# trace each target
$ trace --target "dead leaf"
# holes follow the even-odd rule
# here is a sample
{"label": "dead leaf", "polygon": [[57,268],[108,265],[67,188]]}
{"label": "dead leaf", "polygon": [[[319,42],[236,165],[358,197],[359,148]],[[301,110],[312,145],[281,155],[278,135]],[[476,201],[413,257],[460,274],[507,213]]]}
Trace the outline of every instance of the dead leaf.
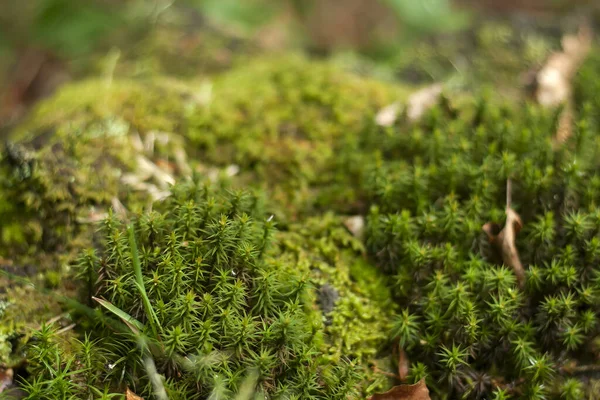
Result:
{"label": "dead leaf", "polygon": [[503,229],[499,231],[499,225],[492,223],[485,223],[482,228],[486,233],[491,243],[495,245],[498,250],[501,254],[504,264],[512,268],[517,278],[518,285],[522,288],[525,283],[525,272],[516,247],[516,236],[520,231],[522,227],[522,222],[520,216],[511,207],[511,182],[509,178],[507,185],[507,196],[506,221]]}
{"label": "dead leaf", "polygon": [[541,105],[549,107],[560,105],[570,100],[571,94],[571,80],[591,49],[592,39],[592,34],[590,29],[582,26],[577,35],[567,35],[562,38],[562,51],[551,54],[544,66],[537,74],[536,80],[537,84],[536,99]]}
{"label": "dead leaf", "polygon": [[399,352],[398,359],[398,375],[401,382],[405,382],[408,376],[409,372],[409,360],[408,356],[404,350],[399,346],[398,347]]}
{"label": "dead leaf", "polygon": [[411,95],[408,101],[407,108],[407,117],[410,122],[413,122],[421,118],[427,110],[431,109],[437,102],[443,91],[443,87],[441,83],[436,83],[420,90]]}
{"label": "dead leaf", "polygon": [[364,226],[365,224],[364,217],[359,215],[353,216],[348,218],[343,221],[344,225],[350,232],[354,236],[358,238],[362,238],[364,231]]}
{"label": "dead leaf", "polygon": [[396,121],[401,110],[401,105],[398,103],[393,103],[383,108],[376,114],[375,118],[375,122],[380,126],[388,127],[393,125],[395,121]]}
{"label": "dead leaf", "polygon": [[126,390],[126,400],[144,400],[143,398],[137,395],[132,391],[128,388]]}
{"label": "dead leaf", "polygon": [[429,391],[425,383],[425,379],[421,379],[419,382],[413,385],[399,385],[394,387],[388,391],[384,393],[379,394],[375,394],[371,396],[370,400],[430,400]]}
{"label": "dead leaf", "polygon": [[591,29],[587,27],[582,27],[577,35],[565,35],[562,40],[562,51],[551,54],[544,66],[537,74],[535,79],[536,87],[535,96],[538,103],[546,107],[556,107],[562,104],[564,108],[561,112],[556,132],[553,141],[555,147],[564,143],[572,134],[573,126],[572,79],[590,51],[592,42],[592,36]]}
{"label": "dead leaf", "polygon": [[568,101],[563,109],[560,114],[558,122],[557,129],[555,135],[553,139],[553,144],[555,148],[563,144],[571,137],[573,130],[573,126],[574,114],[572,101]]}
{"label": "dead leaf", "polygon": [[1,369],[0,372],[0,393],[1,393],[6,389],[10,388],[12,386],[13,382],[13,378],[14,374],[12,368],[7,368],[9,369]]}

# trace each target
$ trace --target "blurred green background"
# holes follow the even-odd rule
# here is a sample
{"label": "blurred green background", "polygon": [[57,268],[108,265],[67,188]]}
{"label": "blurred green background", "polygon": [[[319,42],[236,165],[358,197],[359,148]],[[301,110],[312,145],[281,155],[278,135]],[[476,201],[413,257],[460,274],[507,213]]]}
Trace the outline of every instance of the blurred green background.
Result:
{"label": "blurred green background", "polygon": [[[245,57],[262,53],[301,51],[317,57],[332,57],[357,72],[373,74],[385,79],[400,79],[418,84],[475,75],[480,82],[494,78],[485,76],[482,60],[498,61],[506,72],[511,68],[510,54],[496,53],[493,49],[498,43],[524,54],[525,65],[538,63],[548,51],[558,46],[561,33],[582,15],[598,21],[598,3],[591,0],[420,0],[80,0],[3,0],[0,6],[0,126],[6,126],[19,117],[29,106],[67,80],[105,73],[138,77],[160,74],[186,78],[208,75],[230,68]],[[510,79],[504,75],[494,79]]]}

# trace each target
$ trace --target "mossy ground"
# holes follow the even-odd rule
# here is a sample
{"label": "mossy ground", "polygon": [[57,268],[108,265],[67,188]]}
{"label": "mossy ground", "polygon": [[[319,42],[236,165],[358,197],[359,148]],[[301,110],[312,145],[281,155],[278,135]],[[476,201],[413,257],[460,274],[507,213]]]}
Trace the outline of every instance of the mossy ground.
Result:
{"label": "mossy ground", "polygon": [[[57,299],[52,293],[73,293],[68,266],[78,250],[96,243],[95,222],[118,199],[129,212],[141,211],[151,203],[151,193],[135,191],[122,177],[139,174],[138,157],[142,156],[159,165],[174,176],[206,172],[206,166],[224,167],[238,163],[242,173],[231,182],[236,186],[251,185],[265,189],[271,205],[285,227],[277,252],[282,259],[305,272],[316,286],[330,285],[339,298],[318,322],[326,325],[321,349],[331,362],[339,363],[350,356],[366,368],[384,346],[391,303],[383,290],[373,301],[361,284],[362,276],[356,268],[364,254],[361,243],[345,230],[340,218],[333,217],[285,228],[298,214],[310,214],[316,211],[314,194],[329,190],[337,197],[340,204],[349,204],[327,184],[343,188],[347,179],[340,174],[343,163],[334,152],[350,145],[355,146],[365,123],[378,109],[402,93],[401,89],[363,80],[322,63],[311,63],[297,56],[271,63],[263,60],[240,72],[235,72],[217,80],[210,98],[195,96],[190,84],[176,84],[172,81],[125,81],[108,77],[67,86],[49,100],[40,104],[32,114],[14,133],[4,158],[6,198],[19,199],[8,204],[2,217],[5,222],[5,254],[17,264],[31,261],[35,266],[29,275],[39,284],[50,283],[50,295],[40,294],[53,312],[57,311]],[[4,294],[16,310],[24,309],[40,311],[26,320],[35,320],[34,326],[50,319],[50,313],[13,298],[14,291]],[[169,141],[154,140],[152,152],[135,141],[147,142],[147,137],[167,132]],[[184,148],[188,155],[186,171],[177,170],[176,153]],[[324,314],[317,304],[318,291],[311,294],[315,316]],[[50,260],[37,257],[42,249],[62,257]],[[384,386],[387,379],[371,375],[375,382],[370,390]],[[282,111],[271,114],[270,109],[279,105]],[[371,277],[369,285],[381,284]],[[349,186],[344,193],[353,194]]]}
{"label": "mossy ground", "polygon": [[[95,278],[84,286],[141,321],[149,333],[152,321],[129,266],[133,257],[123,229],[115,228],[110,236],[97,235],[94,221],[118,201],[126,210],[116,219],[134,216],[151,306],[168,312],[158,319],[169,334],[172,354],[188,355],[199,338],[185,318],[175,324],[165,301],[172,293],[152,275],[171,262],[163,259],[176,242],[179,274],[169,275],[169,289],[177,290],[177,276],[183,279],[181,287],[223,295],[211,266],[218,265],[225,282],[254,286],[272,272],[273,287],[282,288],[288,280],[306,279],[310,288],[296,306],[282,300],[275,308],[303,309],[302,325],[310,321],[314,335],[309,341],[306,328],[298,328],[299,346],[310,369],[296,368],[292,375],[266,368],[260,385],[264,393],[279,393],[279,383],[294,393],[307,393],[316,398],[341,398],[349,393],[369,393],[391,384],[377,369],[390,364],[391,349],[401,341],[412,363],[410,380],[427,375],[433,393],[440,398],[491,396],[496,388],[533,399],[592,390],[587,380],[563,380],[547,389],[554,367],[563,372],[567,359],[588,362],[580,353],[597,341],[597,297],[592,287],[597,249],[597,129],[596,56],[584,66],[576,82],[577,128],[567,144],[557,149],[552,143],[558,112],[511,99],[506,106],[493,95],[446,97],[416,125],[400,116],[393,127],[383,128],[374,123],[374,116],[382,107],[407,95],[406,87],[362,78],[333,66],[295,56],[263,59],[216,78],[212,88],[169,80],[135,81],[106,78],[70,85],[39,107],[15,132],[3,160],[2,190],[3,254],[17,266],[33,261],[35,281],[51,290],[44,299],[75,292],[73,256],[91,245],[104,256],[107,264],[94,263]],[[238,235],[224,246],[215,232],[196,229],[200,220],[218,226],[219,216],[201,217],[206,210],[219,210],[238,227],[242,210],[255,217],[269,209],[280,227],[258,275],[253,262],[245,266],[249,277],[230,279],[226,272],[238,271],[219,257],[241,260],[237,250],[261,247],[259,234],[244,248]],[[148,395],[154,389],[140,362],[142,354],[113,342],[99,359],[124,354],[123,377],[106,383],[98,359],[87,359],[94,371],[72,367],[92,345],[90,335],[67,351],[53,345],[55,368],[68,368],[79,378],[64,390],[80,394],[86,378],[101,390],[122,392],[127,384]],[[528,271],[528,286],[522,291],[509,268],[502,268],[480,228],[485,222],[503,223],[507,180],[513,181],[512,206],[521,214],[527,239],[516,241]],[[189,184],[200,178],[213,178],[207,168],[226,168],[235,163],[240,173],[216,183],[220,190],[248,187],[257,191],[264,204],[260,212],[245,210],[230,193],[215,203],[192,192],[188,209],[178,188],[166,201],[152,202],[153,194],[168,190],[171,175]],[[18,299],[32,293],[32,287],[16,286],[3,295],[10,304],[4,319],[14,322],[0,333],[12,335],[24,326],[36,326],[58,311],[55,300],[40,308]],[[223,387],[239,389],[247,349],[253,352],[273,338],[264,332],[248,337],[248,343],[233,343],[225,317],[218,315],[223,325],[214,346],[228,351],[241,346],[231,365],[211,366],[228,376]],[[177,374],[182,366],[161,354],[158,366],[172,398],[190,392],[199,381]],[[331,393],[323,384],[333,378],[326,366],[344,365],[349,359],[356,370],[357,385]],[[259,298],[250,293],[239,308],[265,324],[275,323]],[[217,258],[205,270],[209,277],[199,283],[188,279],[198,250]],[[370,217],[364,240],[353,236],[343,225],[346,212]],[[510,351],[519,339],[532,349],[518,360],[497,361],[495,349]],[[0,339],[4,364],[18,356]],[[576,308],[563,315],[565,298],[579,298]],[[177,292],[178,307],[200,299]],[[53,375],[47,366],[32,363],[30,372]],[[555,318],[544,304],[551,302],[563,312]],[[55,332],[44,327],[37,337],[55,339]],[[195,394],[206,397],[216,384],[204,387]],[[164,224],[157,234],[151,220],[156,217]],[[78,319],[81,331],[92,328],[84,319]],[[497,334],[489,331],[496,323],[505,330]],[[538,344],[534,330],[538,329],[545,340]],[[556,240],[539,239],[550,230]],[[540,322],[540,318],[553,320],[551,328]],[[535,365],[526,369],[523,363],[531,358]],[[33,354],[44,349],[34,342]],[[15,317],[24,308],[33,313]],[[465,390],[476,381],[477,391]],[[161,238],[151,246],[153,235]]]}

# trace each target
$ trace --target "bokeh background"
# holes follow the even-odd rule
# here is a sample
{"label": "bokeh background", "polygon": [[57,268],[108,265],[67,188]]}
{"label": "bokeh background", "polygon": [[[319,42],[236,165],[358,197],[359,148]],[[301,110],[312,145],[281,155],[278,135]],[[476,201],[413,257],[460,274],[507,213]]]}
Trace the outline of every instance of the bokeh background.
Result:
{"label": "bokeh background", "polygon": [[[141,78],[159,74],[175,76],[180,79],[195,79],[219,73],[262,53],[301,51],[316,57],[333,58],[358,73],[377,75],[382,79],[399,80],[417,85],[440,81],[453,81],[461,85],[490,83],[510,91],[527,83],[526,70],[538,68],[549,52],[559,47],[562,33],[574,29],[584,17],[591,24],[597,24],[600,5],[591,0],[258,0],[30,0],[3,0],[0,5],[0,127],[5,133],[36,102],[67,81],[100,74]],[[487,68],[491,63],[501,68]]]}

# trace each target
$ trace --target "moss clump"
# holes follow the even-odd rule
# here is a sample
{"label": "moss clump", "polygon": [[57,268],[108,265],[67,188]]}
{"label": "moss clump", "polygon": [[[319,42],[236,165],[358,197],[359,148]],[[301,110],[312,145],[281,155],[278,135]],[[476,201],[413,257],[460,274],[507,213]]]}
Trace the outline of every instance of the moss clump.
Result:
{"label": "moss clump", "polygon": [[[135,171],[140,155],[155,159],[168,156],[180,142],[174,136],[168,146],[156,146],[152,154],[147,154],[132,140],[135,133],[143,137],[150,131],[174,132],[180,129],[185,101],[176,90],[167,91],[158,84],[154,85],[129,82],[111,82],[99,80],[83,82],[65,87],[53,98],[40,104],[29,119],[14,132],[3,154],[0,187],[2,198],[0,217],[2,225],[3,253],[21,254],[33,251],[39,246],[46,250],[64,248],[72,240],[81,222],[93,219],[95,214],[100,214],[118,198],[126,203],[137,195],[120,183],[123,173]],[[147,192],[137,196],[139,202],[149,197]]]}
{"label": "moss clump", "polygon": [[281,258],[294,265],[300,270],[309,273],[316,287],[314,303],[319,305],[328,335],[327,348],[334,360],[349,356],[367,361],[373,360],[384,343],[393,306],[388,288],[383,284],[381,275],[364,258],[364,249],[361,241],[351,235],[343,225],[341,218],[330,213],[318,218],[308,218],[302,224],[292,225],[287,232],[281,232],[279,250]]}
{"label": "moss clump", "polygon": [[[74,375],[86,376],[85,385],[72,384],[67,390],[66,395],[85,396],[92,386],[102,387],[105,381],[116,387],[126,385],[140,395],[149,396],[160,392],[152,381],[153,373],[139,366],[144,357],[152,357],[159,373],[166,378],[163,384],[170,398],[208,398],[213,392],[223,396],[239,392],[245,377],[256,367],[257,378],[252,387],[269,398],[340,399],[354,396],[358,389],[360,370],[340,356],[337,362],[323,363],[325,354],[321,350],[322,326],[309,307],[307,289],[310,282],[291,262],[268,255],[274,231],[274,220],[263,217],[256,197],[243,192],[214,192],[209,187],[191,182],[174,188],[173,196],[151,213],[140,215],[128,230],[114,216],[104,221],[104,248],[97,254],[92,251],[82,255],[79,272],[86,280],[90,293],[100,298],[109,310],[119,309],[116,315],[126,320],[136,334],[114,335],[106,324],[93,329],[102,340],[103,356],[113,367],[104,373],[93,371],[94,377],[62,358],[33,349],[36,361],[32,371],[41,381],[33,380],[34,388],[26,388],[31,393],[40,390],[57,391],[52,368],[66,368]],[[147,350],[137,350],[136,339],[146,337]]]}
{"label": "moss clump", "polygon": [[189,121],[189,138],[201,153],[203,158],[218,165],[238,164],[249,182],[266,182],[274,197],[289,205],[292,212],[301,212],[319,207],[328,207],[336,203],[352,204],[355,199],[352,190],[355,186],[357,165],[352,165],[352,153],[359,148],[359,136],[377,111],[401,93],[400,89],[362,79],[326,64],[306,61],[298,56],[284,59],[265,59],[230,73],[215,82],[212,101],[207,111],[195,114]]}
{"label": "moss clump", "polygon": [[[589,378],[583,371],[597,360],[598,354],[594,344],[600,333],[598,322],[600,299],[597,294],[600,227],[598,200],[600,193],[600,143],[590,109],[582,108],[577,116],[570,139],[558,148],[553,143],[558,111],[546,111],[533,106],[501,106],[484,97],[458,108],[443,106],[435,108],[416,127],[399,126],[383,138],[381,159],[373,164],[373,172],[365,187],[371,194],[372,207],[367,228],[367,246],[372,258],[389,274],[393,294],[403,309],[395,318],[391,336],[406,352],[412,364],[411,375],[416,381],[426,375],[429,388],[441,398],[529,398],[581,398]],[[484,224],[492,222],[492,238],[500,232],[506,220],[507,195],[512,209],[520,214],[523,230],[515,237],[519,255],[525,269],[526,281],[520,286],[514,271],[515,264],[502,257],[483,231]],[[597,93],[588,93],[585,103],[597,102]]]}

